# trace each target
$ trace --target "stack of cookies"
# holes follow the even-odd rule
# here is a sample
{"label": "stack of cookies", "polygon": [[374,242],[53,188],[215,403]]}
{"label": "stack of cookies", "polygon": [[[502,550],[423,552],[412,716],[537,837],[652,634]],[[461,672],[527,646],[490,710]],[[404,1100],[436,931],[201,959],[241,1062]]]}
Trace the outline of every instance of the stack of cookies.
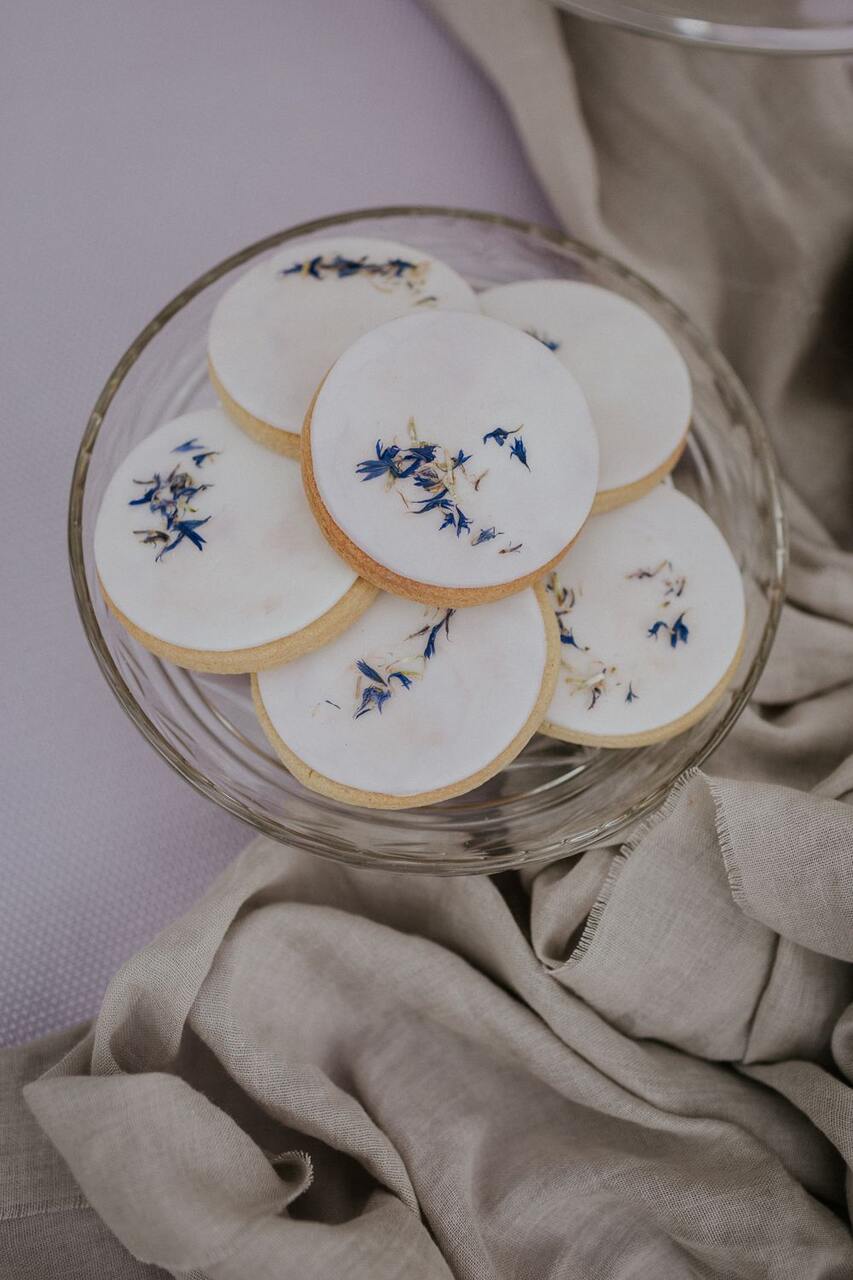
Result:
{"label": "stack of cookies", "polygon": [[353,805],[405,809],[473,790],[512,760],[537,730],[576,743],[619,748],[657,742],[694,724],[722,694],[740,656],[746,614],[741,576],[725,540],[706,513],[667,480],[684,446],[691,419],[691,382],[683,357],[660,326],[637,305],[601,287],[564,279],[524,281],[475,293],[452,268],[410,246],[383,240],[345,237],[294,243],[246,273],[222,296],[211,321],[209,376],[222,406],[185,415],[154,430],[118,468],[105,493],[95,529],[95,561],[106,604],[126,629],[152,653],[190,669],[225,674],[250,673],[259,722],[283,762],[305,785]]}

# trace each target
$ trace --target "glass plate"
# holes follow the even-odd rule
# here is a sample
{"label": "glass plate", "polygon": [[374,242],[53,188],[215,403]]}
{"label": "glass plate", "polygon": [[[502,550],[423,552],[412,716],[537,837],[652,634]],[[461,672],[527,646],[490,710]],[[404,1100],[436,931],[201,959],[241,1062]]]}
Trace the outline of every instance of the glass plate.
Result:
{"label": "glass plate", "polygon": [[[74,588],[83,625],[104,676],[132,720],[164,759],[201,792],[273,839],[331,858],[359,865],[446,873],[493,872],[611,842],[661,801],[682,771],[701,763],[732,729],[767,659],[781,608],[785,561],[784,521],[770,446],[756,411],[728,364],[672,303],[618,262],[557,232],[489,214],[442,209],[401,207],[349,213],[300,225],[250,246],[207,272],[170,302],[133,342],[102,390],[85,430],[74,470],[69,507],[69,548]],[[579,748],[537,735],[512,765],[472,794],[425,809],[389,813],[351,808],[305,790],[274,756],[253,714],[247,677],[218,677],[188,672],[160,661],[133,641],[107,612],[95,582],[93,524],[110,474],[133,446],[159,424],[188,410],[216,403],[206,376],[206,333],[217,300],[250,261],[268,254],[289,239],[346,227],[348,233],[405,241],[447,261],[478,288],[525,278],[550,277],[593,281],[636,300],[667,329],[687,359],[694,383],[695,411],[689,442],[674,477],[676,485],[700,502],[722,529],[744,574],[748,621],[743,656],[727,696],[698,725],[666,743],[627,751]]]}
{"label": "glass plate", "polygon": [[839,54],[853,52],[853,0],[555,0],[562,8],[579,16],[605,22],[640,33],[722,49],[780,54]]}

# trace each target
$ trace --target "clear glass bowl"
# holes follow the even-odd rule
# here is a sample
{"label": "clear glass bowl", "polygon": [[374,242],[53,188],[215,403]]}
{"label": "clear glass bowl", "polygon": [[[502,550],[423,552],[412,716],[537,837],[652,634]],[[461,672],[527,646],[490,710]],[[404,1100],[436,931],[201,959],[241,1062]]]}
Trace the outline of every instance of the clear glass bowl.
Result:
{"label": "clear glass bowl", "polygon": [[[203,275],[171,301],[136,339],[106,382],[86,427],[73,474],[69,514],[69,544],[72,578],[85,631],[105,678],[132,720],[157,751],[194,787],[258,830],[284,843],[356,865],[445,873],[491,872],[566,855],[613,840],[662,800],[683,770],[701,763],[729,732],[744,707],[768,656],[781,608],[785,561],[784,521],[770,446],[758,415],[728,364],[672,303],[618,262],[557,232],[493,215],[441,209],[402,207],[350,213],[303,224],[248,247]],[[286,240],[346,226],[348,232],[406,241],[449,262],[477,288],[524,278],[551,277],[594,281],[637,301],[656,317],[673,337],[690,365],[696,410],[688,444],[674,482],[701,503],[724,532],[742,570],[747,594],[747,629],[743,657],[729,692],[704,721],[668,742],[636,750],[614,751],[574,747],[537,735],[514,763],[489,783],[466,796],[424,809],[390,813],[350,808],[306,790],[288,773],[269,748],[252,710],[248,677],[217,677],[188,672],[160,661],[133,641],[108,613],[97,589],[93,551],[93,524],[111,472],[137,441],[170,417],[216,402],[205,373],[207,321],[219,297],[249,261],[270,253]]]}
{"label": "clear glass bowl", "polygon": [[561,7],[579,16],[605,22],[644,34],[716,48],[777,54],[840,54],[853,52],[853,7],[850,0],[555,0]]}

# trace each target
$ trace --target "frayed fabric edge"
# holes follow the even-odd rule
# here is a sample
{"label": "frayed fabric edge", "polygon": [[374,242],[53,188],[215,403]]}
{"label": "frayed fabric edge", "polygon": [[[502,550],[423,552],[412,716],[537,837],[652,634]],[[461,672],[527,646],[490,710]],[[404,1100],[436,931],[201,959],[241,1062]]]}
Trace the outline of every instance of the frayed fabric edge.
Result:
{"label": "frayed fabric edge", "polygon": [[734,845],[724,810],[724,806],[719,790],[720,780],[706,778],[714,809],[715,830],[731,895],[737,906],[747,915],[752,916],[744,887],[741,873],[736,863]]}
{"label": "frayed fabric edge", "polygon": [[301,1169],[303,1177],[301,1184],[293,1193],[292,1201],[307,1192],[313,1184],[315,1176],[313,1162],[309,1153],[301,1150],[289,1150],[276,1154],[264,1152],[273,1168],[278,1170],[279,1166],[286,1165],[292,1169]]}
{"label": "frayed fabric edge", "polygon": [[617,881],[632,854],[651,831],[670,816],[686,786],[696,777],[703,776],[697,768],[686,771],[677,779],[663,803],[651,816],[640,823],[630,841],[626,842],[614,857],[601,890],[589,913],[581,935],[571,954],[560,968],[563,972],[577,965],[589,952]]}

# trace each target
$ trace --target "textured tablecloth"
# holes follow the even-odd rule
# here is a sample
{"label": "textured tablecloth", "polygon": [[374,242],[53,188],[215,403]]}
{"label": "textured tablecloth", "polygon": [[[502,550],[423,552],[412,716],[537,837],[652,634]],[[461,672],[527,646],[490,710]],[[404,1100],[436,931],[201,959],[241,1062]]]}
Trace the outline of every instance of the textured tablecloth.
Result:
{"label": "textured tablecloth", "polygon": [[117,966],[191,903],[247,841],[250,831],[193,793],[149,748],[112,698],[89,653],[74,607],[64,546],[67,493],[73,460],[92,403],[118,357],[144,324],[185,283],[243,244],[303,219],[352,208],[398,202],[458,204],[547,221],[551,217],[496,95],[443,29],[411,0],[179,0],[29,0],[5,7],[0,24],[0,183],[3,337],[0,347],[0,414],[4,459],[0,610],[0,753],[0,1044],[20,1041],[91,1015]]}

